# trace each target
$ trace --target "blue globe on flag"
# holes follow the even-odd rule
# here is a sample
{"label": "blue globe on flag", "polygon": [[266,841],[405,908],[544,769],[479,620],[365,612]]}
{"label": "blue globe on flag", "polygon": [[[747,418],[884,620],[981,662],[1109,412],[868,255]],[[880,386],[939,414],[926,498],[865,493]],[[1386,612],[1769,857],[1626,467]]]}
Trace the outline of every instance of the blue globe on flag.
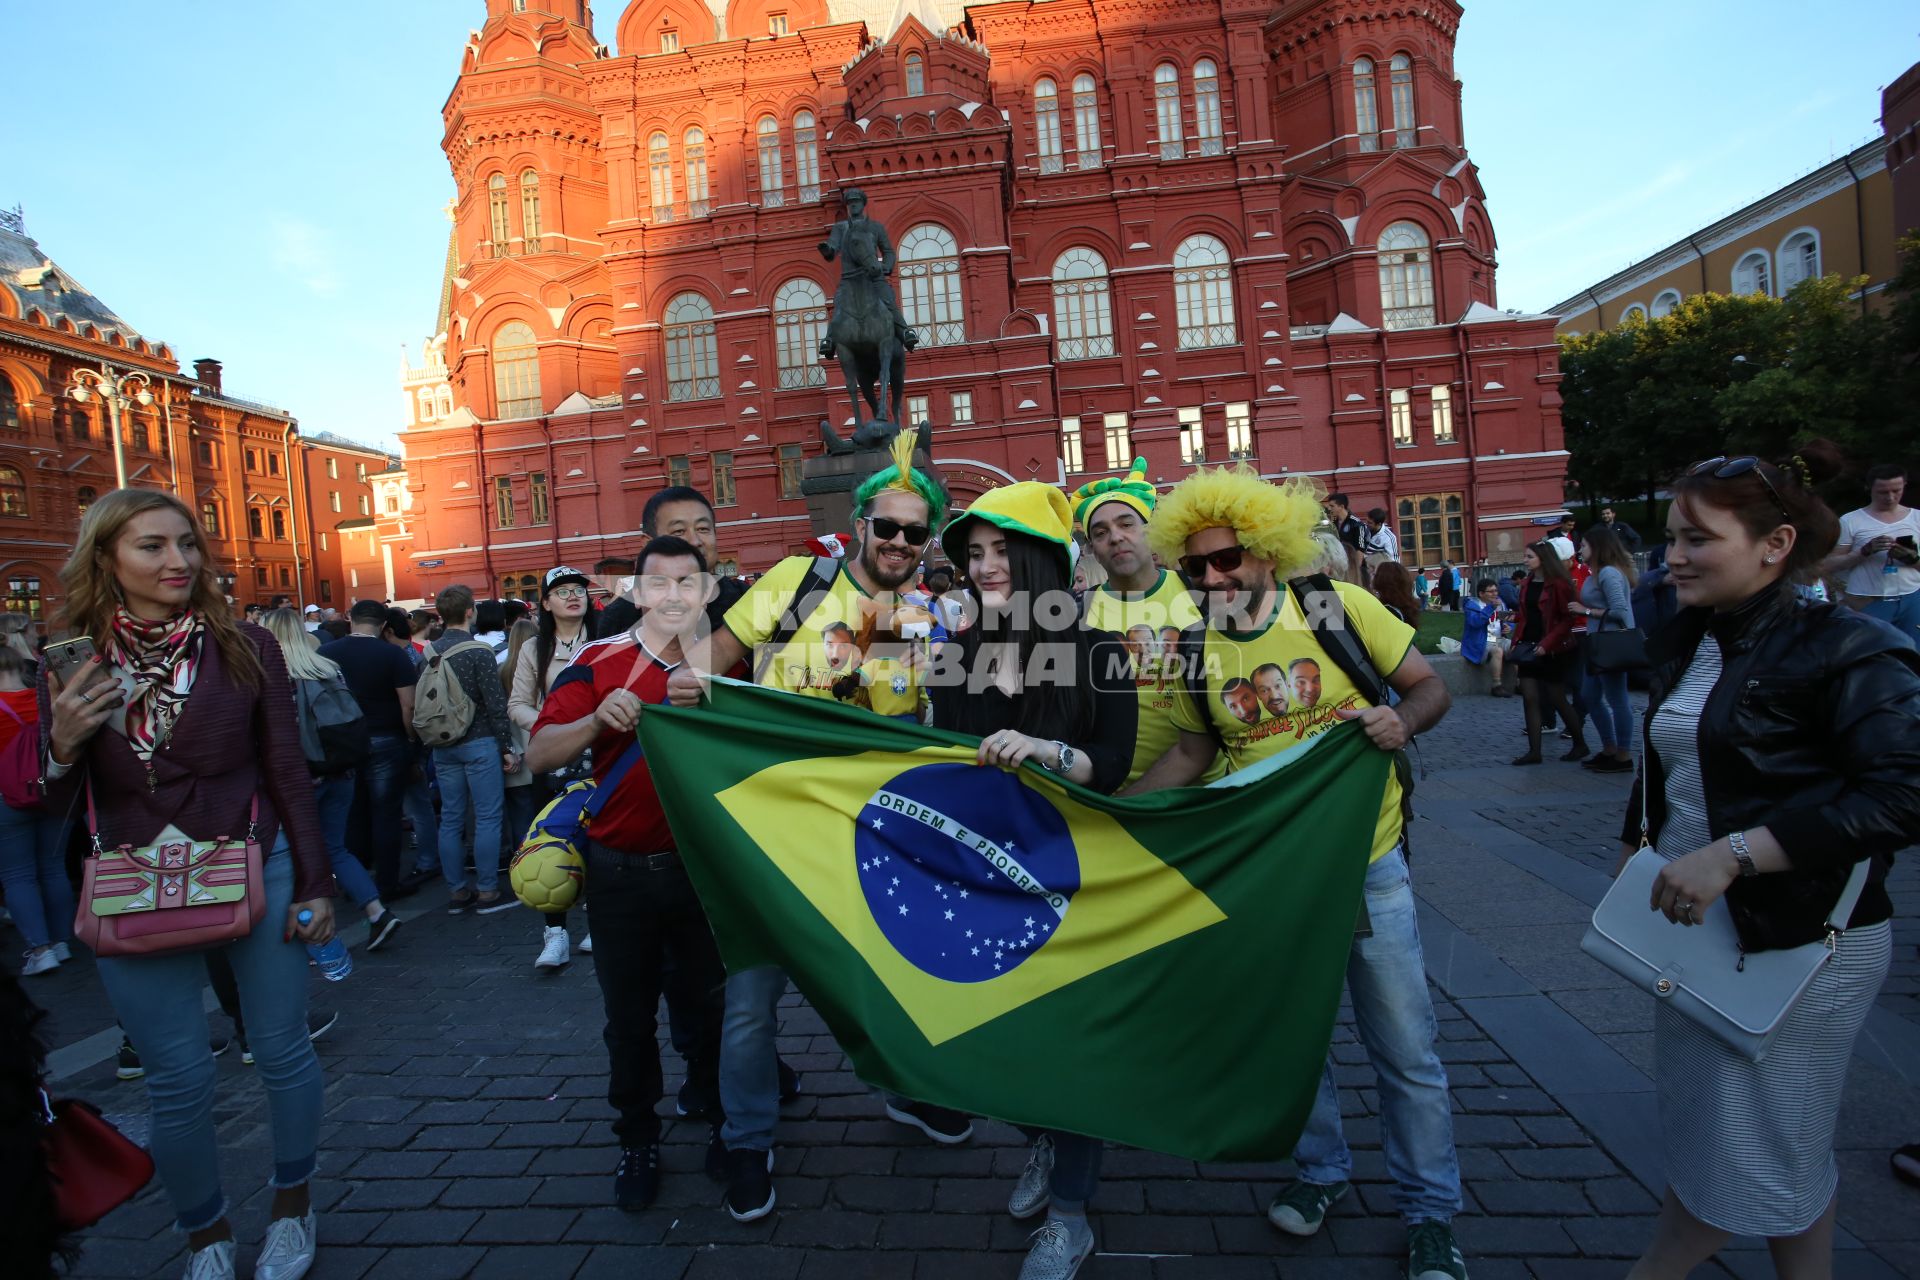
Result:
{"label": "blue globe on flag", "polygon": [[[861,888],[876,924],[900,955],[924,972],[947,981],[984,982],[1011,971],[1055,936],[1080,882],[1079,859],[1066,820],[1041,795],[1001,769],[951,763],[918,766],[893,777],[870,798],[859,814],[854,844]],[[953,818],[963,812],[976,820],[972,827]]]}

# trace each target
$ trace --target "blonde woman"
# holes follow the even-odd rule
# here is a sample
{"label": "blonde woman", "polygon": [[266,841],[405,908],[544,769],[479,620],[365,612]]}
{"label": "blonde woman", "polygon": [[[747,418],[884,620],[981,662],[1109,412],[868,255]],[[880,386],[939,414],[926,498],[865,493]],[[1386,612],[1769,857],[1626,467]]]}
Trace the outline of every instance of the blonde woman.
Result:
{"label": "blonde woman", "polygon": [[[386,943],[400,922],[384,905],[372,876],[348,848],[347,831],[354,798],[354,772],[350,769],[326,773],[308,757],[329,865],[339,889],[368,921],[370,950]],[[262,623],[280,644],[295,694],[296,714],[302,685],[306,682],[345,687],[342,669],[332,660],[322,656],[307,643],[311,638],[294,609],[284,608],[268,611]]]}
{"label": "blonde woman", "polygon": [[[236,623],[213,574],[206,538],[186,505],[168,492],[118,489],[90,506],[61,577],[67,594],[63,623],[72,631],[92,637],[99,654],[66,679],[41,671],[40,715],[49,807],[64,809],[92,790],[102,842],[145,847],[170,834],[208,841],[252,828],[264,850],[265,914],[249,935],[220,948],[235,973],[269,1110],[274,1162],[269,1220],[254,1274],[261,1280],[294,1280],[311,1268],[317,1240],[309,1195],[325,1089],[306,1021],[308,966],[302,943],[323,943],[333,936],[332,882],[281,647],[265,629]],[[214,1117],[215,1077],[202,994],[207,974],[204,952],[100,957],[97,970],[144,1068],[152,1117],[151,1153],[188,1246],[187,1280],[227,1280],[234,1275],[235,1243],[220,1178]]]}

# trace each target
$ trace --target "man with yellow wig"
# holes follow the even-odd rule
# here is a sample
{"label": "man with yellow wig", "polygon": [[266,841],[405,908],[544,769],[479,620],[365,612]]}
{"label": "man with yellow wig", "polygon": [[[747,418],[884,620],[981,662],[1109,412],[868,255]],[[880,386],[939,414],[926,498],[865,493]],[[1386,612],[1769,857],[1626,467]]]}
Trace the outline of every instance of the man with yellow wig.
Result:
{"label": "man with yellow wig", "polygon": [[[871,645],[866,653],[857,652],[860,637],[891,634],[902,591],[914,581],[926,542],[947,517],[948,496],[937,480],[912,466],[913,436],[903,432],[895,439],[890,463],[869,477],[853,493],[854,543],[842,561],[789,556],[759,578],[731,608],[711,636],[706,655],[676,669],[668,684],[669,699],[676,705],[696,705],[703,692],[703,672],[725,672],[744,659],[755,681],[814,698],[846,698],[857,689],[861,702],[878,714],[917,718],[921,700],[919,665]],[[783,970],[767,965],[729,975],[719,1074],[726,1149],[727,1208],[735,1219],[748,1222],[771,1212],[776,1198],[771,1179],[773,1130],[778,1117],[777,1005],[788,984]],[[887,1114],[943,1144],[963,1142],[972,1134],[969,1118],[947,1109],[890,1097]],[[858,685],[847,679],[849,661],[857,665]]]}
{"label": "man with yellow wig", "polygon": [[[1376,748],[1394,753],[1445,715],[1450,700],[1439,678],[1412,644],[1414,633],[1361,588],[1342,583],[1288,581],[1325,559],[1313,531],[1321,516],[1320,494],[1304,478],[1271,485],[1245,468],[1199,470],[1159,500],[1149,521],[1148,543],[1164,562],[1177,563],[1202,597],[1206,620],[1182,637],[1188,671],[1172,712],[1179,738],[1131,788],[1134,793],[1191,784],[1224,755],[1230,769],[1241,769],[1347,721],[1357,721]],[[1402,786],[1390,775],[1379,813],[1365,883],[1365,924],[1355,933],[1347,976],[1358,1031],[1378,1078],[1386,1162],[1408,1235],[1407,1280],[1465,1280],[1466,1269],[1450,1228],[1461,1196],[1446,1074],[1435,1050],[1436,1023],[1426,980],[1404,850]],[[1351,1165],[1329,1059],[1311,1115],[1294,1154],[1301,1175],[1273,1200],[1267,1216],[1278,1229],[1302,1237],[1318,1232],[1328,1207],[1348,1193]],[[1317,680],[1293,680],[1285,706],[1257,703],[1253,722],[1236,715],[1219,696],[1226,684],[1250,680],[1268,663],[1290,672],[1317,668]]]}

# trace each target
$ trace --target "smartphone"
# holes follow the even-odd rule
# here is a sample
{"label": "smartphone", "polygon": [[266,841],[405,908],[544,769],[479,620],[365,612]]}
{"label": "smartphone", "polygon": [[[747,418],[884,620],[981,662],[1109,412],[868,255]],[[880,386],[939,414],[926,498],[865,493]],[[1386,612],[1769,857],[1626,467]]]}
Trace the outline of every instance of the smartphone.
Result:
{"label": "smartphone", "polygon": [[1895,543],[1905,548],[1910,551],[1916,551],[1916,538],[1912,535],[1901,535],[1894,539]]}
{"label": "smartphone", "polygon": [[44,660],[53,674],[57,675],[63,687],[68,684],[76,673],[96,656],[97,650],[91,638],[87,636],[80,636],[47,645],[44,651]]}

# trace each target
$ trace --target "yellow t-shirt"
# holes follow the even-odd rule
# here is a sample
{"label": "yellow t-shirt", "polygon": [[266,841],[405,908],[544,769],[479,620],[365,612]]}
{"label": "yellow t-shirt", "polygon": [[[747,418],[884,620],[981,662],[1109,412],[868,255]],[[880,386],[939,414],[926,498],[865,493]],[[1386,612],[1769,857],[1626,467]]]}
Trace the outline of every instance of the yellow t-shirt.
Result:
{"label": "yellow t-shirt", "polygon": [[807,616],[790,641],[770,656],[761,653],[813,564],[813,557],[788,557],[758,579],[725,615],[724,624],[748,649],[748,669],[760,683],[805,695],[852,702],[884,715],[918,715],[921,695],[917,677],[899,655],[881,651],[899,646],[872,644],[864,655],[857,642],[868,617],[885,617],[900,601],[898,594],[870,597],[842,566],[819,604]]}
{"label": "yellow t-shirt", "polygon": [[[1189,732],[1208,732],[1204,714],[1221,733],[1228,769],[1241,770],[1343,722],[1334,717],[1336,709],[1369,707],[1336,663],[1325,653],[1307,623],[1292,592],[1282,590],[1279,614],[1264,627],[1246,632],[1226,632],[1207,627],[1204,654],[1208,707],[1198,711],[1183,682],[1173,714],[1173,724]],[[1398,669],[1409,649],[1415,633],[1364,589],[1344,583],[1334,583],[1348,620],[1384,682]],[[1371,858],[1382,857],[1396,846],[1402,834],[1401,786],[1390,771],[1382,801]]]}
{"label": "yellow t-shirt", "polygon": [[[1173,716],[1178,685],[1177,664],[1166,660],[1178,654],[1179,632],[1201,618],[1191,595],[1178,576],[1163,570],[1153,588],[1138,596],[1126,597],[1103,586],[1088,594],[1084,620],[1088,627],[1118,634],[1129,653],[1139,701],[1135,747],[1126,783],[1134,782],[1179,739]],[[1226,761],[1217,758],[1200,781],[1210,783],[1225,773]]]}

